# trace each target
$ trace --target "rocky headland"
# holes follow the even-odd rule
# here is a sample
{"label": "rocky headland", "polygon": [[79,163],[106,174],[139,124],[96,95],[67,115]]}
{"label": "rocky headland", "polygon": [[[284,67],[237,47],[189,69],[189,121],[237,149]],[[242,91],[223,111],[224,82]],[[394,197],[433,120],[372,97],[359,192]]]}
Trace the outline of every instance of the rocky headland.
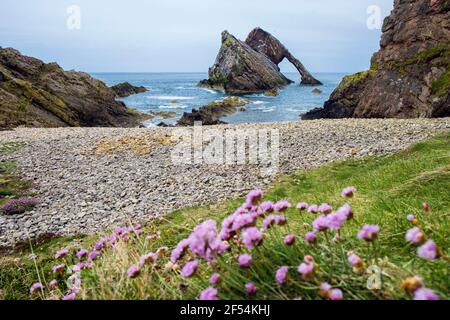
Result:
{"label": "rocky headland", "polygon": [[322,108],[315,109],[302,116],[303,119],[332,118],[411,118],[422,117],[426,118],[450,116],[450,2],[446,0],[395,0],[393,12],[386,18],[382,29],[381,48],[372,58],[370,70],[345,77]]}
{"label": "rocky headland", "polygon": [[245,42],[239,40],[225,30],[222,34],[222,45],[214,64],[209,70],[209,79],[201,81],[199,84],[201,86],[224,91],[231,94],[238,94],[262,92],[283,87],[293,82],[281,74],[278,64],[285,58],[289,59],[297,68],[302,76],[302,84],[314,85],[321,84],[306,69],[278,40],[267,32],[259,28],[255,28],[249,35]]}
{"label": "rocky headland", "polygon": [[144,93],[149,91],[148,89],[142,86],[134,86],[128,82],[123,82],[110,87],[116,93],[117,97],[121,97],[121,98],[140,93]]}
{"label": "rocky headland", "polygon": [[102,82],[92,77],[86,73],[73,71],[64,71],[57,63],[45,63],[38,59],[22,55],[19,51],[9,48],[0,48],[0,128],[5,129],[22,126],[27,127],[74,127],[78,126],[91,127],[137,127],[147,116],[126,107],[124,103],[116,100],[116,93]]}

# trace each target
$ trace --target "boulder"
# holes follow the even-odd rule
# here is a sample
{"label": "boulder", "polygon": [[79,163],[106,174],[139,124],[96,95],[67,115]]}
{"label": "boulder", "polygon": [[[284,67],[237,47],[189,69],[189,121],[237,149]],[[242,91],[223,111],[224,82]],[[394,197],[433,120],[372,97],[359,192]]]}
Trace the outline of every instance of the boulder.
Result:
{"label": "boulder", "polygon": [[116,94],[119,97],[127,97],[134,94],[143,93],[148,91],[149,90],[142,86],[134,86],[132,85],[128,82],[123,82],[125,83],[120,83],[113,86],[111,88]]}

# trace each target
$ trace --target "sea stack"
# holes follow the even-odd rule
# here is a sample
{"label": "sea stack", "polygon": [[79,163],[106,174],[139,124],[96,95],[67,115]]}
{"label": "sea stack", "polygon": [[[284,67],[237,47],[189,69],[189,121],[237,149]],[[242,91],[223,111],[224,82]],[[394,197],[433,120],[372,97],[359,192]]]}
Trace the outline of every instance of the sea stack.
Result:
{"label": "sea stack", "polygon": [[269,59],[263,54],[256,51],[244,42],[239,40],[225,30],[222,34],[222,45],[214,65],[209,70],[209,79],[201,81],[198,85],[202,86],[225,91],[226,93],[235,94],[262,92],[276,88],[281,88],[293,82],[286,78],[279,70],[278,66]]}
{"label": "sea stack", "polygon": [[414,1],[396,0],[391,15],[386,18],[382,29],[381,48],[372,58],[370,70],[365,71],[345,77],[322,108],[315,109],[302,116],[303,119],[334,118],[415,118],[446,117],[450,116],[450,2],[442,0],[418,0]]}

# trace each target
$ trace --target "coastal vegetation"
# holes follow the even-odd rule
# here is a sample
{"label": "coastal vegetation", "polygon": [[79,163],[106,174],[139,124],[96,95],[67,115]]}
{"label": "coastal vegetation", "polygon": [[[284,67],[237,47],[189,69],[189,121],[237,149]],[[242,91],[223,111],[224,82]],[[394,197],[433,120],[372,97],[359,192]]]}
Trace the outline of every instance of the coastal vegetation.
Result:
{"label": "coastal vegetation", "polygon": [[257,190],[244,199],[231,200],[211,206],[183,209],[161,218],[144,227],[132,223],[97,235],[80,238],[60,238],[1,259],[0,286],[6,299],[159,299],[332,299],[448,299],[449,278],[448,274],[450,197],[448,193],[450,145],[450,135],[446,133],[395,155],[346,161],[280,178],[264,195]]}

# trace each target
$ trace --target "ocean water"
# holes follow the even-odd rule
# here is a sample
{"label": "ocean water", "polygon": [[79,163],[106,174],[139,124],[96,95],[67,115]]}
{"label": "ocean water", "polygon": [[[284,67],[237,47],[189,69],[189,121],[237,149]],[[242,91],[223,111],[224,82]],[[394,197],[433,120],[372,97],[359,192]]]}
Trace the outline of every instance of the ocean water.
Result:
{"label": "ocean water", "polygon": [[[103,81],[110,86],[127,81],[136,86],[143,86],[151,90],[145,93],[134,95],[121,99],[128,106],[144,112],[159,111],[169,111],[177,113],[174,118],[164,119],[157,117],[147,122],[146,126],[154,126],[161,122],[174,125],[184,112],[189,112],[194,108],[198,108],[212,101],[223,99],[228,96],[219,91],[196,87],[200,80],[207,78],[207,73],[94,73],[91,75]],[[248,123],[298,120],[300,115],[314,108],[322,106],[339,83],[345,74],[329,73],[318,73],[313,75],[325,85],[317,87],[323,92],[318,94],[310,92],[316,87],[299,86],[299,73],[284,73],[287,77],[296,82],[280,91],[278,97],[268,97],[261,94],[245,95],[241,97],[254,103],[245,106],[246,111],[236,113],[221,119],[228,123]]]}

